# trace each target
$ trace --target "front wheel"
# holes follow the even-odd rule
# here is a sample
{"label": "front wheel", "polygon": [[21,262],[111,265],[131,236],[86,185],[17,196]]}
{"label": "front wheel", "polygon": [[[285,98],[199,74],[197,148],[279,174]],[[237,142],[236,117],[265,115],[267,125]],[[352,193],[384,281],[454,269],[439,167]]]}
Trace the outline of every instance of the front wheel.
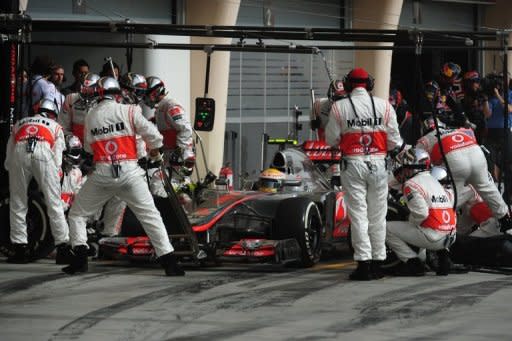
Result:
{"label": "front wheel", "polygon": [[322,221],[319,209],[315,202],[308,198],[299,197],[287,199],[280,203],[275,219],[276,227],[275,231],[278,239],[284,239],[293,238],[297,240],[301,249],[301,257],[299,262],[302,267],[310,267],[317,263],[320,259],[321,251],[322,227]]}

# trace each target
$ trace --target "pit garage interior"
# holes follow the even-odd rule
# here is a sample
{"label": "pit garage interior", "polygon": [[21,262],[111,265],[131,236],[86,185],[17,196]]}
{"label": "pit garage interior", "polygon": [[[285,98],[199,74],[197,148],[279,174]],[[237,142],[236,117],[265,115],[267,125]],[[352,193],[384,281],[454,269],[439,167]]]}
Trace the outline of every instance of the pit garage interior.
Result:
{"label": "pit garage interior", "polygon": [[[318,0],[155,0],[150,1],[106,0],[8,0],[1,3],[0,128],[0,159],[4,160],[11,124],[20,118],[19,103],[12,99],[12,78],[20,67],[28,68],[33,57],[46,54],[64,67],[68,86],[73,80],[71,73],[73,62],[80,58],[87,60],[92,72],[99,72],[107,57],[119,64],[122,74],[129,71],[162,77],[170,94],[182,104],[194,123],[198,96],[215,99],[215,123],[212,131],[199,131],[196,140],[202,143],[193,177],[202,181],[208,170],[217,175],[225,164],[233,169],[235,191],[242,188],[245,181],[257,178],[280,146],[267,144],[269,139],[291,139],[300,143],[315,138],[316,132],[310,129],[311,89],[317,97],[325,97],[330,79],[340,79],[355,67],[365,67],[376,79],[374,95],[387,99],[390,87],[398,88],[412,107],[419,106],[419,84],[436,77],[442,64],[452,60],[464,70],[478,70],[481,76],[493,72],[508,74],[510,62],[509,40],[511,2],[504,0]],[[348,275],[355,267],[348,246],[308,268],[270,264],[223,263],[212,266],[185,265],[186,277],[166,278],[154,263],[111,260],[91,260],[89,274],[67,277],[50,257],[25,265],[7,264],[0,255],[0,339],[5,340],[100,340],[109,338],[123,340],[297,340],[329,340],[362,338],[366,340],[509,339],[508,323],[511,267],[478,267],[467,273],[440,277],[430,273],[424,277],[389,277],[367,283],[349,282]],[[8,175],[1,166],[0,177],[2,201],[8,197]]]}

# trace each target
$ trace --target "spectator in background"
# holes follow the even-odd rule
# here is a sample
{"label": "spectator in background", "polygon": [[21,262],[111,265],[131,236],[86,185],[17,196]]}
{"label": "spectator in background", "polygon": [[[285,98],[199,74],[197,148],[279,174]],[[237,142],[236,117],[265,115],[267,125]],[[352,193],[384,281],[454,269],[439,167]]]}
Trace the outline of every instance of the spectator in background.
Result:
{"label": "spectator in background", "polygon": [[51,75],[49,79],[55,86],[56,88],[56,95],[57,105],[60,113],[60,111],[62,111],[63,104],[65,99],[65,97],[61,92],[62,85],[65,80],[65,74],[63,66],[59,64],[54,64],[51,68]]}
{"label": "spectator in background", "polygon": [[20,69],[18,72],[18,80],[19,84],[17,88],[17,92],[18,96],[21,100],[21,105],[19,109],[20,110],[19,114],[19,118],[23,118],[28,116],[29,112],[28,95],[29,97],[28,74],[25,69]]}
{"label": "spectator in background", "polygon": [[89,64],[83,59],[79,59],[74,62],[73,67],[72,73],[74,78],[74,82],[69,86],[61,90],[64,96],[65,96],[71,93],[75,93],[80,91],[81,86],[83,79],[89,72]]}
{"label": "spectator in background", "polygon": [[30,113],[34,113],[38,112],[40,101],[44,98],[55,102],[56,106],[58,102],[57,93],[55,85],[49,81],[51,74],[51,68],[54,63],[52,61],[49,56],[37,56],[32,64],[30,69],[32,76],[31,80]]}
{"label": "spectator in background", "polygon": [[405,143],[413,146],[417,142],[414,136],[414,132],[412,127],[413,123],[413,119],[412,114],[409,110],[408,105],[404,98],[399,90],[395,89],[390,89],[389,101],[395,110],[397,118],[397,122],[399,126],[400,134]]}
{"label": "spectator in background", "polygon": [[104,64],[103,63],[102,69],[100,73],[100,77],[104,77],[108,76],[113,77],[116,79],[119,79],[120,71],[119,65],[116,62],[112,61],[112,63],[108,61]]}
{"label": "spectator in background", "polygon": [[480,77],[477,71],[473,70],[465,73],[463,79],[463,88],[464,94],[463,105],[464,111],[470,122],[476,125],[475,134],[477,140],[479,144],[482,144],[487,133],[487,128],[486,119],[490,117],[492,114],[489,107],[488,98],[482,91],[480,84]]}
{"label": "spectator in background", "polygon": [[[488,137],[487,135],[486,145],[491,152],[492,158],[496,165],[491,171],[495,179],[498,180],[499,176],[499,170],[502,166],[503,156],[503,147],[505,143],[504,130],[504,109],[505,99],[504,101],[505,92],[503,91],[502,80],[503,77],[497,74],[490,74],[485,77],[484,88],[485,93],[489,96],[488,103],[491,112],[491,116],[487,119]],[[508,110],[508,127],[512,127],[512,91],[507,89],[507,94],[509,103]],[[509,146],[512,141],[510,134],[509,135]],[[508,167],[510,169],[510,158]]]}

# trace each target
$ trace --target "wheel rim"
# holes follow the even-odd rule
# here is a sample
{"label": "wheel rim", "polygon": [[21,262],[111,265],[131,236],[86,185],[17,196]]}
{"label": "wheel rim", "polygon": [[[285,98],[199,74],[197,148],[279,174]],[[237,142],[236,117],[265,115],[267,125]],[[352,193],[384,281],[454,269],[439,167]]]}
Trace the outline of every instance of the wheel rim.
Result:
{"label": "wheel rim", "polygon": [[310,245],[312,252],[316,252],[320,243],[319,244],[320,238],[320,223],[318,219],[315,214],[309,214],[308,217],[307,225],[306,230],[306,239],[307,241]]}

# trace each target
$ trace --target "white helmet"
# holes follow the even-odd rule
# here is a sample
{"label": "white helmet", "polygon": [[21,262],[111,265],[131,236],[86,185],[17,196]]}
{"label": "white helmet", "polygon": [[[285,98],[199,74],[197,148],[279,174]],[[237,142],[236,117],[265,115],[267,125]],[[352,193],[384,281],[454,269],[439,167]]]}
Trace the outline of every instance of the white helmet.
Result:
{"label": "white helmet", "polygon": [[64,153],[64,159],[68,164],[73,165],[77,165],[79,164],[81,160],[82,150],[82,144],[80,140],[77,136],[73,135],[70,135],[66,137],[66,149]]}
{"label": "white helmet", "polygon": [[48,99],[49,98],[45,98],[40,101],[39,106],[38,113],[44,117],[48,117],[48,113],[52,114],[56,117],[58,116],[59,112],[57,105],[54,100]]}
{"label": "white helmet", "polygon": [[148,85],[146,79],[143,75],[135,73],[129,72],[121,77],[119,82],[122,88],[128,92],[130,100],[137,104],[141,102],[146,92]]}
{"label": "white helmet", "polygon": [[115,78],[111,77],[103,77],[99,79],[97,83],[98,91],[100,98],[105,98],[114,99],[114,95],[119,95],[121,92],[120,86],[118,82]]}
{"label": "white helmet", "polygon": [[100,78],[99,75],[93,73],[89,73],[87,74],[86,74],[83,80],[81,85],[80,94],[82,98],[89,99],[96,96],[97,94],[96,90],[97,86],[97,84]]}
{"label": "white helmet", "polygon": [[147,85],[147,90],[144,95],[144,103],[152,109],[158,101],[159,96],[165,95],[166,91],[164,82],[159,78],[154,76],[146,77]]}
{"label": "white helmet", "polygon": [[450,182],[448,176],[447,170],[444,167],[440,166],[433,166],[430,172],[432,176],[442,184],[449,184]]}
{"label": "white helmet", "polygon": [[430,157],[428,153],[424,150],[420,148],[411,148],[399,154],[396,158],[396,163],[393,170],[393,174],[398,181],[402,183],[404,182],[418,173],[430,169]]}

